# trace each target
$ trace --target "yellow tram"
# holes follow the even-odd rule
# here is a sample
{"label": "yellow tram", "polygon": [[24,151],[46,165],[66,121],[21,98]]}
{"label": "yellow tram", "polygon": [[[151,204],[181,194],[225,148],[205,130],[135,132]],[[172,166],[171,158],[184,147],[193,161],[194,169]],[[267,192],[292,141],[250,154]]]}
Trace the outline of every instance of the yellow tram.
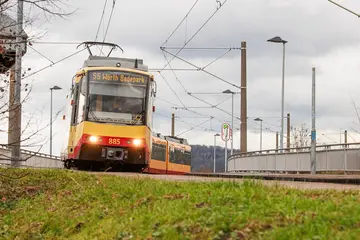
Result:
{"label": "yellow tram", "polygon": [[[165,173],[175,172],[179,173],[190,172],[189,162],[179,160],[179,164],[172,162],[175,156],[179,155],[175,149],[186,148],[188,153],[188,145],[183,145],[184,140],[178,139],[167,139],[161,140],[152,133],[153,101],[156,94],[156,83],[153,76],[148,71],[148,67],[139,59],[108,57],[113,50],[121,47],[111,43],[83,42],[90,54],[89,58],[84,62],[83,67],[74,75],[69,99],[67,125],[69,129],[66,135],[65,144],[61,153],[61,158],[64,163],[65,168],[74,168],[88,170],[112,167],[119,167],[123,170],[138,171],[143,171],[151,173]],[[89,48],[96,45],[103,45],[111,47],[110,53],[106,56],[94,56]],[[165,146],[165,161],[163,156],[159,161],[163,161],[166,165],[156,164],[157,159],[152,159],[159,146]],[[180,166],[182,162],[189,165]]]}

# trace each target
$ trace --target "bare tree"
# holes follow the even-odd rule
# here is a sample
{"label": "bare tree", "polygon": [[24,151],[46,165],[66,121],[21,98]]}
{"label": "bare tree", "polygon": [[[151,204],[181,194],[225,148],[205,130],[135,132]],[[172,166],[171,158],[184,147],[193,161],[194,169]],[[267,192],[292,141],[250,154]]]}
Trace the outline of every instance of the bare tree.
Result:
{"label": "bare tree", "polygon": [[[6,73],[0,76],[0,132],[7,135],[15,123],[9,121],[9,115],[15,111],[19,111],[25,113],[19,106],[10,101],[10,94],[9,89],[11,85],[9,78],[10,74],[14,74],[14,70],[10,69],[8,65],[4,67],[1,63],[10,63],[14,62],[15,52],[15,44],[21,44],[13,40],[9,42],[8,38],[15,39],[17,35],[16,27],[17,22],[10,17],[16,15],[18,0],[0,0],[0,67],[2,71],[9,69]],[[23,25],[24,29],[28,26],[34,26],[36,20],[41,19],[41,13],[45,17],[43,21],[48,22],[53,17],[65,18],[71,15],[75,11],[66,12],[62,10],[70,5],[67,5],[65,0],[23,0],[26,7],[23,15],[24,19]],[[40,126],[36,120],[35,111],[29,115],[21,114],[26,117],[22,129],[22,138],[20,142],[13,142],[7,146],[36,147],[37,151],[32,152],[35,154],[39,152],[48,139],[48,137],[39,138],[41,132],[51,124],[49,122],[44,126]],[[21,105],[29,100],[32,88],[30,83],[22,80],[21,91]],[[23,32],[26,37],[23,42],[25,46],[31,41],[42,37],[42,34],[35,33],[35,34]],[[7,160],[11,160],[10,156],[0,151],[0,164]],[[23,68],[21,72],[22,78],[26,77],[28,72],[32,70]],[[28,153],[26,157],[22,157],[21,161],[25,161],[32,157]],[[51,120],[54,121],[60,112]],[[0,144],[0,148],[4,149],[5,146]],[[7,124],[8,121],[8,129],[4,129]]]}
{"label": "bare tree", "polygon": [[306,122],[299,127],[293,127],[291,128],[292,134],[291,144],[292,148],[300,148],[307,147],[309,146],[310,138],[310,129],[306,126]]}

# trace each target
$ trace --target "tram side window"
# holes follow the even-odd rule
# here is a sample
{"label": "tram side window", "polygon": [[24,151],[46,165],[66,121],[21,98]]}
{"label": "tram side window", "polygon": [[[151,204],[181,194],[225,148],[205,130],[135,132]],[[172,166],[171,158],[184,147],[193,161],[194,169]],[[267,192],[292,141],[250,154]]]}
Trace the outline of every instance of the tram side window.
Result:
{"label": "tram side window", "polygon": [[184,151],[179,149],[175,149],[174,152],[174,157],[172,161],[173,162],[177,164],[186,165],[191,165],[191,153],[187,151]]}
{"label": "tram side window", "polygon": [[74,99],[73,97],[74,101],[72,117],[72,124],[76,124],[77,123],[78,109],[79,90],[80,90],[79,84],[76,84],[75,86]]}
{"label": "tram side window", "polygon": [[169,156],[169,162],[174,163],[176,163],[175,152],[173,147],[170,147]]}
{"label": "tram side window", "polygon": [[79,98],[78,105],[78,111],[77,109],[78,114],[76,123],[78,124],[82,122],[84,120],[85,104],[85,95],[87,87],[86,86],[86,78],[83,77],[81,81],[81,89],[79,89],[79,95],[78,93]]}
{"label": "tram side window", "polygon": [[164,161],[166,160],[166,147],[164,145],[153,143],[152,148],[152,156],[151,158],[155,160]]}

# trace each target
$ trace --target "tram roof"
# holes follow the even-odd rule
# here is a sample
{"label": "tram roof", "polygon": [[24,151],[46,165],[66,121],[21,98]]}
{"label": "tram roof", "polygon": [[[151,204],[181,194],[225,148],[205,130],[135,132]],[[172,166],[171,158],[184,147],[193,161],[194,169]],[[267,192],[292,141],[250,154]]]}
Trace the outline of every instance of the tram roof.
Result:
{"label": "tram roof", "polygon": [[180,138],[173,136],[165,136],[165,139],[169,141],[178,143],[180,144],[189,145],[186,139]]}
{"label": "tram roof", "polygon": [[121,58],[112,57],[96,56],[89,56],[89,58],[88,59],[84,61],[83,68],[92,67],[118,67],[131,69],[143,71],[148,72],[148,66],[143,64],[143,60],[141,59]]}

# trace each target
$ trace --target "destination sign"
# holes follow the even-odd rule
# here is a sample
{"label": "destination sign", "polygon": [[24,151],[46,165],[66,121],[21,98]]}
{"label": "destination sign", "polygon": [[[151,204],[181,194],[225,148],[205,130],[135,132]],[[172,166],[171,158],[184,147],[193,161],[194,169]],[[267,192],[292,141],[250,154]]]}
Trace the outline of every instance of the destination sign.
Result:
{"label": "destination sign", "polygon": [[137,84],[146,85],[148,81],[148,77],[142,75],[131,73],[111,71],[93,71],[91,72],[90,73],[90,81],[98,81],[115,82],[126,83]]}

